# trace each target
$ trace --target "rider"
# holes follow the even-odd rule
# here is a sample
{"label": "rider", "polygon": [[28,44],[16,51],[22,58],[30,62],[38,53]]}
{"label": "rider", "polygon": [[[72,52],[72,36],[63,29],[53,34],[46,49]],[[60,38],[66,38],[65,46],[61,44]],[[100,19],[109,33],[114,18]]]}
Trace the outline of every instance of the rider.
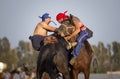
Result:
{"label": "rider", "polygon": [[54,26],[49,26],[50,21],[51,23],[51,18],[48,13],[44,13],[41,18],[40,16],[38,17],[42,19],[42,21],[38,23],[34,31],[34,32],[33,36],[30,36],[29,39],[31,40],[33,48],[38,51],[39,51],[41,46],[43,46],[43,40],[47,35],[48,31],[53,32],[55,32],[57,28],[53,27]]}
{"label": "rider", "polygon": [[[80,51],[80,50],[84,44],[84,41],[91,37],[92,37],[92,31],[87,28],[78,17],[72,15],[72,20],[75,27],[75,31],[69,36],[65,37],[66,40],[69,40],[74,37],[77,36],[77,40],[76,38],[77,42],[77,44],[75,48],[72,53],[73,53],[73,57],[70,61],[70,64],[73,65],[76,59],[76,58],[78,55]],[[56,17],[56,20],[60,23],[62,23],[63,20],[66,19],[70,18],[70,16],[65,14],[67,11],[63,12],[65,13],[58,13]]]}

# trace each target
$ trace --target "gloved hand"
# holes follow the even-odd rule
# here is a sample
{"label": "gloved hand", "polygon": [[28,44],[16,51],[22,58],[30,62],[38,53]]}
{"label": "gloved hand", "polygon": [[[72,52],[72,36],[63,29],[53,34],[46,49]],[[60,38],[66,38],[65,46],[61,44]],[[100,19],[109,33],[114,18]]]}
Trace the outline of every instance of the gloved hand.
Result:
{"label": "gloved hand", "polygon": [[58,28],[55,29],[57,30],[53,31],[59,35],[61,35],[62,31]]}
{"label": "gloved hand", "polygon": [[58,33],[58,28],[55,28],[57,29],[53,32]]}

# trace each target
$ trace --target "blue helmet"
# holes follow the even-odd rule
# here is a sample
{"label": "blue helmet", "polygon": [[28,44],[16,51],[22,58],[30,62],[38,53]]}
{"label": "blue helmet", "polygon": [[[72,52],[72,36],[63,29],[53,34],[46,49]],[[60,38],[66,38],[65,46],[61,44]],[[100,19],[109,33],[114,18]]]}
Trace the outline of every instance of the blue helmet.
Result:
{"label": "blue helmet", "polygon": [[42,21],[45,21],[45,19],[50,18],[51,18],[48,13],[44,13],[41,18],[41,16],[38,17],[42,19]]}

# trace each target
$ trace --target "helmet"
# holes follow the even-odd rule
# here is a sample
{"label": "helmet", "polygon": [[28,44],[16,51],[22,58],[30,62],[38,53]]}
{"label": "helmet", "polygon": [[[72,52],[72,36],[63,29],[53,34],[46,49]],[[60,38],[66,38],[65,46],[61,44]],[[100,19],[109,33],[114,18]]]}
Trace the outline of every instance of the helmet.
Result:
{"label": "helmet", "polygon": [[68,12],[66,11],[63,13],[59,13],[57,14],[56,19],[58,21],[61,19],[69,18],[70,17],[64,13],[66,13]]}
{"label": "helmet", "polygon": [[38,17],[42,19],[42,21],[45,21],[45,19],[50,18],[51,18],[48,13],[44,13],[41,18],[41,16]]}

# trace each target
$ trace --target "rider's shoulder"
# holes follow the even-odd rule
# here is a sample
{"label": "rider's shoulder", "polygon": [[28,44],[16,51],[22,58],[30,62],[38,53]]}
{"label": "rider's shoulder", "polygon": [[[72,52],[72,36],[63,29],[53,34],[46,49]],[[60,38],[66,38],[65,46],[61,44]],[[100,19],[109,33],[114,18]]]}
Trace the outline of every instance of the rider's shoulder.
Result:
{"label": "rider's shoulder", "polygon": [[45,26],[47,25],[43,22],[41,22],[36,25],[38,26]]}
{"label": "rider's shoulder", "polygon": [[46,26],[48,25],[44,22],[41,22],[41,25]]}
{"label": "rider's shoulder", "polygon": [[78,21],[77,22],[81,20],[77,17],[75,16],[73,16],[72,20],[74,21]]}

